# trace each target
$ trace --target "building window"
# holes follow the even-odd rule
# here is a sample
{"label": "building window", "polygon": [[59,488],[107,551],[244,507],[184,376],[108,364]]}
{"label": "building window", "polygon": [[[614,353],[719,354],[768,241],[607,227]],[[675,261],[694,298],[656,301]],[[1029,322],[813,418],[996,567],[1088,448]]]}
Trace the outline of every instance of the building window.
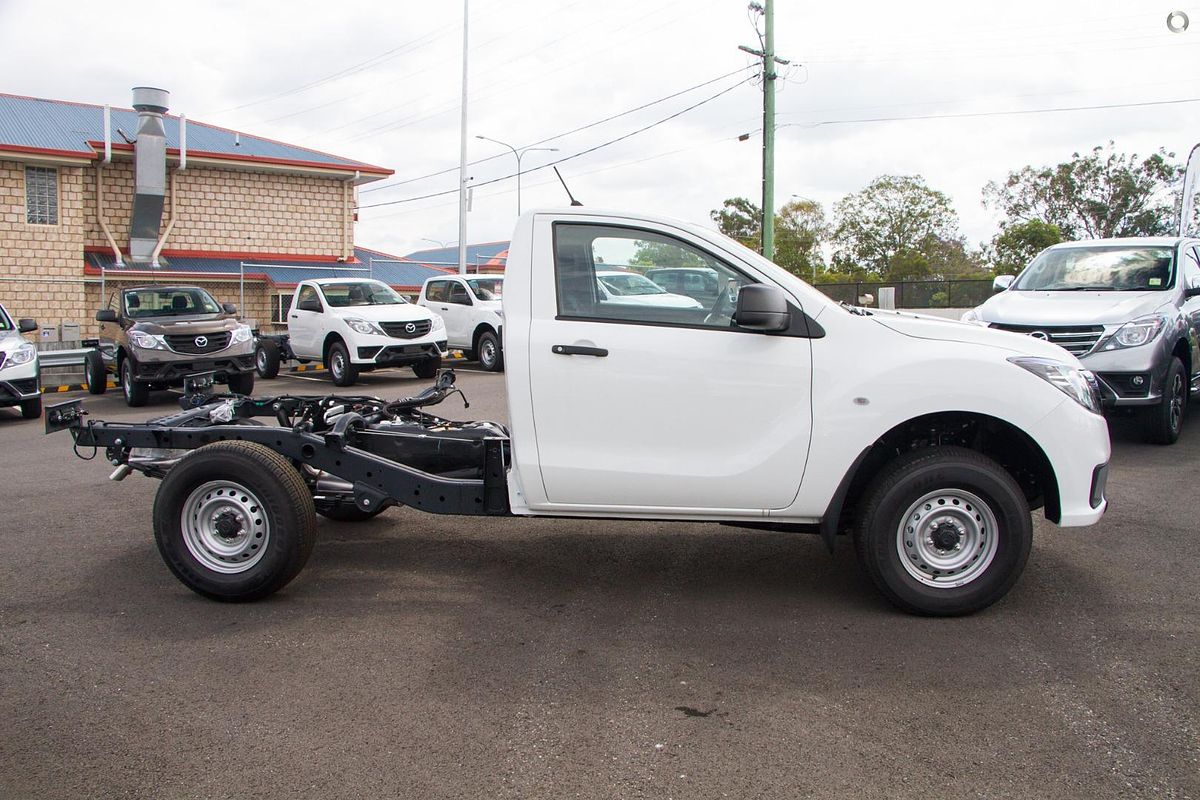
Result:
{"label": "building window", "polygon": [[286,324],[288,313],[290,310],[293,297],[292,293],[284,294],[276,294],[272,306],[272,322],[279,324]]}
{"label": "building window", "polygon": [[25,174],[27,213],[28,224],[51,225],[58,225],[58,195],[57,172],[56,168],[36,167],[26,167]]}

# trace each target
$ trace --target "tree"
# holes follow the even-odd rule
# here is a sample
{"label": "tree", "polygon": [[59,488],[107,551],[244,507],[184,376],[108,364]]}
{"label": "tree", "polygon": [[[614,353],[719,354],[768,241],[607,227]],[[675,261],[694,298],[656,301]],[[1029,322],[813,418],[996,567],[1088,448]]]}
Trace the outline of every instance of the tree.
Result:
{"label": "tree", "polygon": [[1065,240],[1058,226],[1036,219],[1025,222],[1011,223],[1003,227],[1002,231],[992,241],[992,261],[996,274],[1016,274],[1026,266],[1036,255],[1046,248]]}
{"label": "tree", "polygon": [[885,175],[877,178],[861,191],[848,195],[837,203],[834,208],[835,238],[841,249],[835,261],[835,269],[853,274],[856,268],[870,278],[889,280],[907,280],[942,277],[955,255],[965,256],[965,249],[957,230],[957,216],[945,194],[929,187],[921,176],[897,176]]}
{"label": "tree", "polygon": [[675,245],[656,241],[639,240],[635,242],[636,248],[634,256],[630,260],[630,266],[655,267],[702,267],[706,266],[704,259],[697,254]]}
{"label": "tree", "polygon": [[1174,155],[1161,149],[1146,158],[1116,153],[1112,141],[1106,146],[1097,146],[1086,157],[1074,152],[1072,159],[1051,167],[1025,167],[1009,174],[1004,183],[989,182],[983,191],[984,204],[1002,212],[1008,219],[1000,226],[1005,229],[1015,224],[1039,221],[1056,227],[1065,239],[1082,239],[1169,234],[1178,228],[1178,198],[1172,190],[1183,172],[1172,160]]}
{"label": "tree", "polygon": [[[815,270],[824,271],[824,266],[819,247],[828,234],[828,226],[820,203],[807,199],[798,199],[785,204],[775,216],[775,263],[799,276],[810,278]],[[748,199],[739,197],[725,200],[721,209],[710,212],[710,216],[717,224],[722,233],[753,249],[761,249],[761,209]]]}

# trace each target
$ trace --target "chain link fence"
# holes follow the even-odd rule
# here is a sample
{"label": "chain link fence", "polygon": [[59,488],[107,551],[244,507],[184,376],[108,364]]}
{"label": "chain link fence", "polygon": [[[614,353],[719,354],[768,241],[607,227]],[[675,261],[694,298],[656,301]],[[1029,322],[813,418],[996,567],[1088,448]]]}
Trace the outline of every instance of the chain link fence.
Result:
{"label": "chain link fence", "polygon": [[863,304],[862,298],[869,294],[873,298],[870,305],[878,305],[880,288],[895,288],[895,307],[909,309],[932,308],[966,308],[978,306],[992,295],[992,279],[973,279],[966,280],[875,282],[834,283],[816,284],[815,288],[834,300],[856,305]]}

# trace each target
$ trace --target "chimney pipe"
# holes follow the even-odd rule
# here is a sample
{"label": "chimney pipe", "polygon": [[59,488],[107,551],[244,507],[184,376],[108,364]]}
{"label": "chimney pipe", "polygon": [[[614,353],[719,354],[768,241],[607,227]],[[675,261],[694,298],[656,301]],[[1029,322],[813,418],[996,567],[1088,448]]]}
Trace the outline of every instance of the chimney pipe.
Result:
{"label": "chimney pipe", "polygon": [[156,267],[154,256],[162,220],[166,186],[166,135],[162,117],[168,109],[169,93],[165,90],[148,87],[134,87],[133,92],[133,108],[140,114],[134,147],[135,192],[130,223],[130,262],[134,264],[149,264]]}

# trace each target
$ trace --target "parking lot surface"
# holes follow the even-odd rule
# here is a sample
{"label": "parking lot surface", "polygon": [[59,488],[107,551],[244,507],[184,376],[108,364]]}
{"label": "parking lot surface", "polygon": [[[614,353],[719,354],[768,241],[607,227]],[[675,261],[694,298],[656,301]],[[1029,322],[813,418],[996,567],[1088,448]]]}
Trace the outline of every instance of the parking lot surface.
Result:
{"label": "parking lot surface", "polygon": [[[310,798],[367,797],[1200,797],[1200,664],[1196,498],[1200,413],[1171,449],[1144,445],[1130,424],[1114,424],[1109,514],[1093,529],[1058,529],[1037,517],[1033,552],[1023,578],[1007,599],[981,614],[961,619],[917,619],[889,608],[861,574],[846,540],[830,556],[817,538],[702,524],[438,517],[396,508],[365,524],[320,522],[320,539],[305,571],[281,593],[253,605],[223,605],[194,596],[169,574],[154,546],[149,517],[157,482],[138,476],[112,484],[106,463],[75,460],[66,433],[43,437],[40,424],[0,409],[0,797]],[[435,411],[454,418],[505,419],[503,376],[473,372],[459,373],[471,409],[452,399]],[[114,391],[85,403],[97,418],[139,420],[172,409],[170,394],[155,395],[152,408],[127,410]],[[366,375],[354,392],[398,398],[429,384],[396,371]],[[260,381],[256,393],[323,393],[333,388],[322,373]]]}

